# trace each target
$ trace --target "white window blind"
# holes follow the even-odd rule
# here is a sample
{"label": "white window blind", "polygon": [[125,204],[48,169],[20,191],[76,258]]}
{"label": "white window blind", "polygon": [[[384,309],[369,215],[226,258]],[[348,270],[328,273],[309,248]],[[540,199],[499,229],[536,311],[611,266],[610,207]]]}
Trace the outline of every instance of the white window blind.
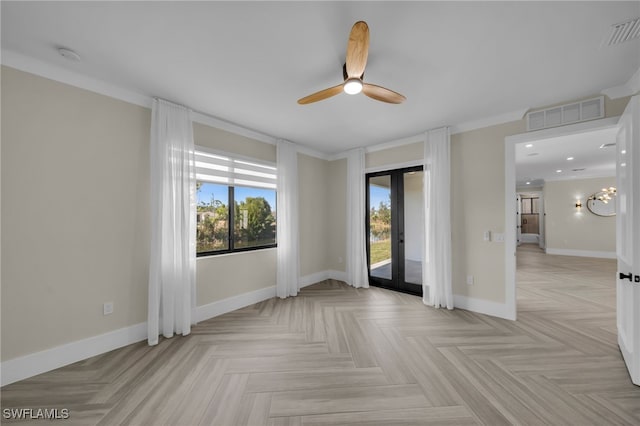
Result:
{"label": "white window blind", "polygon": [[203,147],[195,146],[196,175],[196,180],[201,181],[222,184],[233,186],[241,186],[263,188],[276,189],[277,179],[277,169],[274,163],[265,162],[257,160],[244,158],[235,155],[217,152]]}

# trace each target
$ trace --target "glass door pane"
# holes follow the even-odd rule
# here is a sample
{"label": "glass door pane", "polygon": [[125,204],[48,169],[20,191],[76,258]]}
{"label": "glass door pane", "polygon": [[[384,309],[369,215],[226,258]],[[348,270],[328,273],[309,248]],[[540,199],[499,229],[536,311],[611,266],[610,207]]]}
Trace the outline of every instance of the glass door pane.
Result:
{"label": "glass door pane", "polygon": [[388,280],[392,280],[392,255],[391,232],[392,211],[391,198],[391,175],[383,175],[369,177],[369,192],[368,196],[369,202],[369,254],[370,276]]}
{"label": "glass door pane", "polygon": [[422,285],[422,259],[424,259],[423,250],[424,223],[423,212],[424,207],[423,182],[423,171],[410,171],[403,174],[404,206],[404,261],[405,265],[404,272],[404,278],[406,283]]}

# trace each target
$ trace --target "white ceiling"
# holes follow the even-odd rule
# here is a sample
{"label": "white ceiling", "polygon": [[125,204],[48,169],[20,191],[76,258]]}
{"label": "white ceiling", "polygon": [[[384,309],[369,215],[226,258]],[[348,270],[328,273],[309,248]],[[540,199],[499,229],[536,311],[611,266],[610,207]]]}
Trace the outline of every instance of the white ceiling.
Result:
{"label": "white ceiling", "polygon": [[[526,143],[517,144],[515,148],[516,156],[516,179],[518,187],[527,187],[526,182],[530,182],[530,187],[541,186],[546,181],[607,176],[615,176],[616,168],[616,150],[615,146],[600,148],[603,144],[616,143],[617,128],[609,128],[580,134],[552,138]],[[570,156],[574,160],[567,160]]]}
{"label": "white ceiling", "polygon": [[[611,47],[600,47],[611,25],[640,15],[640,2],[175,2],[1,2],[2,48],[111,83],[123,88],[187,105],[193,109],[275,137],[287,139],[329,154],[360,146],[369,146],[418,134],[428,129],[444,125],[455,125],[533,107],[539,107],[595,94],[605,89],[626,83],[640,66],[639,39]],[[299,106],[295,100],[316,91],[340,83],[349,30],[356,20],[366,20],[370,28],[370,52],[364,80],[398,91],[408,98],[403,105],[388,105],[365,97],[342,95],[311,105]],[[70,62],[58,55],[56,48],[62,46],[75,50],[83,58],[80,63]]]}

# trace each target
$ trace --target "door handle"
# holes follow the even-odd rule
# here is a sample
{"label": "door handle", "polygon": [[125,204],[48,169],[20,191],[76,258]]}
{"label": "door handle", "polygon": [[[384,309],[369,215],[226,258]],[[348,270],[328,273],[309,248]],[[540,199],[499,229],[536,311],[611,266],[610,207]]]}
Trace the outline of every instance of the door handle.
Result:
{"label": "door handle", "polygon": [[640,275],[633,275],[631,272],[627,274],[625,274],[621,272],[619,272],[619,279],[622,280],[627,279],[631,282],[640,283]]}

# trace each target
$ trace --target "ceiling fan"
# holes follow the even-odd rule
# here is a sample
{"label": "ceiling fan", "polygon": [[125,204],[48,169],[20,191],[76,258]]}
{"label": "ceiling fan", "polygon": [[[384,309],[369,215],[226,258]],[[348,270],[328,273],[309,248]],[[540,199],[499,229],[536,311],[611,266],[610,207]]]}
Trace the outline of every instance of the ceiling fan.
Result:
{"label": "ceiling fan", "polygon": [[344,82],[333,87],[325,89],[302,98],[297,101],[301,105],[312,103],[326,99],[336,95],[342,92],[353,95],[362,92],[367,96],[373,99],[387,103],[398,104],[402,103],[406,98],[402,95],[389,89],[372,84],[363,82],[364,72],[367,60],[369,43],[369,28],[365,21],[358,21],[352,27],[347,45],[346,62],[343,68],[343,72]]}

